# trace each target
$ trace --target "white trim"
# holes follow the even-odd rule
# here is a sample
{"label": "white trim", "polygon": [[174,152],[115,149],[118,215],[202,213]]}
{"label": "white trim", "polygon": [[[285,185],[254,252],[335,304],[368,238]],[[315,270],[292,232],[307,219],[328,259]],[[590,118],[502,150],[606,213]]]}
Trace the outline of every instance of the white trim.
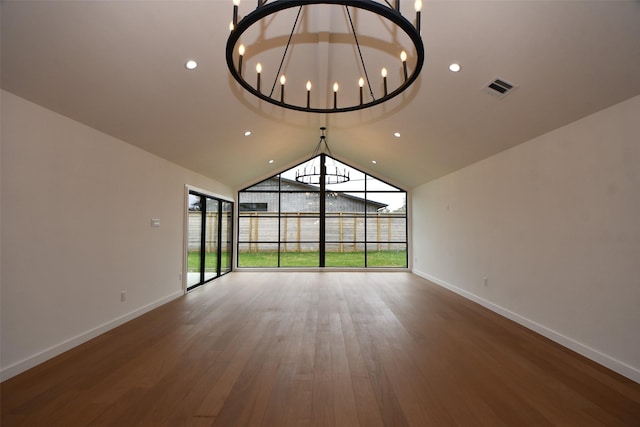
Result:
{"label": "white trim", "polygon": [[178,291],[146,305],[133,311],[69,339],[4,368],[0,372],[0,381],[6,380],[38,365],[52,358],[84,343],[127,322],[152,310],[184,295],[182,291]]}
{"label": "white trim", "polygon": [[640,383],[640,369],[629,365],[610,356],[592,348],[547,327],[496,304],[438,278],[417,270],[413,270],[413,273],[419,276],[466,298],[479,304],[486,308],[511,320],[557,343],[586,357],[591,360],[608,368],[636,382]]}

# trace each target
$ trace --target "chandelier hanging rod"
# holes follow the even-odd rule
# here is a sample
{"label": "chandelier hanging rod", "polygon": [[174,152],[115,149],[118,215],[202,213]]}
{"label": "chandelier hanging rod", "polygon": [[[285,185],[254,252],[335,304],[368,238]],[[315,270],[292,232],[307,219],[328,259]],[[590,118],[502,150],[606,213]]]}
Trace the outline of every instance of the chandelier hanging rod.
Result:
{"label": "chandelier hanging rod", "polygon": [[[372,0],[271,0],[257,0],[257,8],[238,21],[238,8],[239,0],[234,0],[233,15],[233,20],[230,26],[230,33],[226,47],[226,60],[230,73],[243,88],[255,96],[269,103],[285,108],[299,111],[317,113],[334,113],[354,111],[378,105],[391,99],[403,92],[414,83],[421,71],[424,63],[424,47],[420,32],[421,10],[422,0],[415,1],[416,17],[415,25],[405,18],[400,12],[400,0],[396,0],[394,8],[388,1],[384,0],[386,4]],[[311,84],[307,82],[307,106],[285,103],[285,86],[286,80],[284,74],[280,78],[280,99],[272,97],[273,90],[268,95],[262,92],[260,86],[260,70],[257,68],[257,83],[255,87],[243,77],[242,65],[245,48],[242,44],[236,49],[237,44],[243,34],[255,24],[268,16],[286,9],[321,4],[345,6],[349,14],[349,7],[366,10],[383,17],[390,21],[402,30],[409,38],[414,46],[416,54],[416,65],[412,72],[408,74],[406,59],[406,54],[403,50],[401,57],[404,79],[399,86],[392,91],[388,91],[387,84],[386,67],[382,71],[384,93],[381,97],[375,98],[371,89],[371,82],[367,77],[367,83],[373,99],[367,102],[363,102],[362,89],[365,80],[360,78],[360,103],[348,106],[339,106],[337,98],[338,92],[338,82],[333,85],[333,108],[312,107],[310,102]],[[234,56],[238,52],[237,66]],[[357,36],[352,26],[358,48]]]}

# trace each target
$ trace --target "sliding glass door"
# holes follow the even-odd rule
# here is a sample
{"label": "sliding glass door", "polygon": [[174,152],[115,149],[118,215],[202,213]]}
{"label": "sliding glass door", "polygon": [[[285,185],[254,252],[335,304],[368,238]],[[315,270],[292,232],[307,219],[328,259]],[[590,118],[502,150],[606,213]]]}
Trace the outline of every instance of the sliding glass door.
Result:
{"label": "sliding glass door", "polygon": [[233,204],[234,203],[190,190],[188,204],[187,270],[187,291],[192,289],[231,271],[232,260],[233,212]]}

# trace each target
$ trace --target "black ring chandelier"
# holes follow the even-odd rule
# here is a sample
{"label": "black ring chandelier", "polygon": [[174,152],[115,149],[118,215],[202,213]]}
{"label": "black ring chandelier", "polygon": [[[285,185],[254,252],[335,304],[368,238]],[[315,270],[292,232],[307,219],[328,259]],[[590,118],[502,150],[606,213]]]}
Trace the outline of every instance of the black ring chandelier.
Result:
{"label": "black ring chandelier", "polygon": [[[328,184],[340,184],[350,181],[349,171],[345,168],[340,171],[327,142],[325,132],[327,127],[320,127],[321,135],[320,140],[316,146],[309,161],[295,171],[295,180],[300,183],[312,185],[317,185],[321,183],[323,179]],[[333,168],[330,168],[325,154],[328,154],[333,164]],[[320,164],[316,168],[314,162],[320,154]]]}
{"label": "black ring chandelier", "polygon": [[[257,8],[238,21],[238,10],[239,0],[233,0],[233,20],[230,25],[230,34],[226,47],[226,61],[231,74],[242,87],[255,96],[274,105],[294,110],[317,113],[330,113],[354,111],[374,106],[390,100],[404,91],[415,82],[423,66],[424,60],[424,47],[420,33],[420,27],[422,0],[415,0],[416,19],[414,25],[400,13],[400,0],[396,0],[393,6],[386,0],[382,2],[370,0],[257,0]],[[358,80],[359,92],[359,102],[342,105],[338,98],[338,81],[333,86],[333,104],[325,107],[314,105],[311,99],[312,84],[309,80],[306,85],[306,105],[300,105],[287,102],[285,95],[286,76],[280,73],[299,21],[302,7],[320,4],[344,6],[364,75]],[[382,68],[381,74],[383,86],[382,93],[376,96],[371,84],[352,17],[350,8],[368,11],[388,20],[403,32],[413,43],[415,55],[415,67],[410,71],[407,62],[408,56],[404,49],[400,54],[402,73],[400,84],[396,87],[388,88],[386,68]],[[258,62],[255,75],[245,78],[245,71],[242,66],[246,47],[239,42],[243,34],[255,24],[268,25],[267,17],[289,8],[298,8],[297,15],[283,53],[276,79],[279,77],[280,89],[275,91],[278,80],[274,80],[271,91],[263,91],[261,87],[262,66]],[[368,89],[367,100],[363,95],[365,83]],[[256,83],[250,83],[247,78]]]}

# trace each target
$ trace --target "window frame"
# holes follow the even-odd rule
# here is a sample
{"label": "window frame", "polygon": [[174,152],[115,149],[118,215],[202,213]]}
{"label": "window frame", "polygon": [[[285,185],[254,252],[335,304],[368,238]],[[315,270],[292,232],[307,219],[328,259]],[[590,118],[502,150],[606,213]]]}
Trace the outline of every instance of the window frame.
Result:
{"label": "window frame", "polygon": [[[344,244],[346,240],[327,239],[327,219],[332,219],[337,212],[328,212],[326,202],[328,195],[333,194],[353,197],[350,193],[362,193],[365,197],[356,197],[363,200],[363,213],[345,212],[344,217],[357,219],[361,214],[363,231],[361,240],[348,240],[350,244],[362,246],[364,255],[364,266],[355,268],[378,268],[407,269],[409,265],[409,238],[408,234],[409,216],[406,207],[408,203],[408,192],[379,178],[325,154],[321,153],[300,164],[279,172],[269,177],[244,188],[238,191],[237,197],[238,205],[249,203],[243,201],[243,194],[252,193],[266,193],[277,194],[277,209],[266,213],[263,217],[277,218],[277,230],[274,234],[275,238],[267,240],[244,240],[241,221],[252,213],[257,218],[256,212],[238,210],[237,221],[236,268],[261,268],[257,266],[241,265],[242,245],[250,247],[254,243],[257,247],[268,244],[276,246],[277,256],[277,265],[265,268],[292,268],[282,265],[282,250],[293,244],[318,244],[318,263],[317,268],[346,268],[338,266],[327,266],[326,252],[328,246]],[[291,179],[283,177],[284,173],[299,167],[318,158],[321,165],[326,164],[327,160],[339,162],[364,176],[364,184],[362,189],[351,191],[337,191],[327,188],[325,181],[321,179],[317,187],[309,185],[308,193],[319,193],[319,211],[317,215],[319,222],[317,240],[304,240],[294,241],[283,239],[282,228],[283,220],[290,218],[283,210],[283,197],[291,193],[305,193],[305,190],[283,189],[283,178],[288,183]],[[376,194],[387,193],[404,194],[405,200],[405,209],[403,213],[404,223],[404,240],[383,240],[379,239],[371,240],[367,229],[370,218],[375,217],[367,210],[367,205],[376,202],[367,198],[368,194]],[[404,246],[405,257],[403,266],[371,266],[369,262],[369,248],[371,244],[379,246],[383,244]],[[384,184],[385,190],[376,189],[368,190],[367,186],[372,179]],[[299,268],[314,268],[309,266],[299,266]],[[275,181],[276,185],[268,181]]]}

